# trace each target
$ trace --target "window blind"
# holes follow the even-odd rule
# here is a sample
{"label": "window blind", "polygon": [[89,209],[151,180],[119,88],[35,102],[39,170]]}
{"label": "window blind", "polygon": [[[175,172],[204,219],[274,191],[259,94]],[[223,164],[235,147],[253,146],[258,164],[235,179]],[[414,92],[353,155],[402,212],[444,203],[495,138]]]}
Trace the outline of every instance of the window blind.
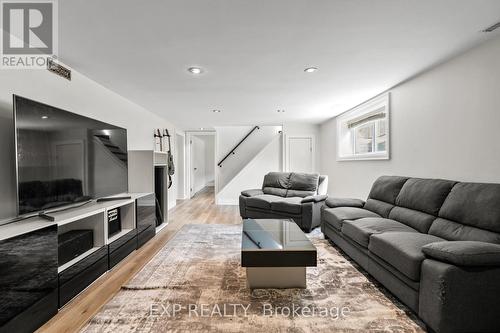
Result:
{"label": "window blind", "polygon": [[362,116],[356,117],[352,119],[347,121],[347,127],[350,129],[354,127],[358,126],[373,120],[382,119],[386,117],[385,109],[385,105],[373,111],[363,114]]}

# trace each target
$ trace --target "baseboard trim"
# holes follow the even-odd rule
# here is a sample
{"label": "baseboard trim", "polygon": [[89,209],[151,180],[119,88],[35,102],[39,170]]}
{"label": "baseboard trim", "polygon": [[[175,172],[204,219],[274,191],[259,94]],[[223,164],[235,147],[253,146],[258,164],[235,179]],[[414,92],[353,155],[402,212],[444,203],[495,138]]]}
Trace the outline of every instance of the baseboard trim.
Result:
{"label": "baseboard trim", "polygon": [[239,205],[239,201],[238,200],[230,199],[221,199],[217,198],[216,201],[216,205],[231,205],[235,206]]}

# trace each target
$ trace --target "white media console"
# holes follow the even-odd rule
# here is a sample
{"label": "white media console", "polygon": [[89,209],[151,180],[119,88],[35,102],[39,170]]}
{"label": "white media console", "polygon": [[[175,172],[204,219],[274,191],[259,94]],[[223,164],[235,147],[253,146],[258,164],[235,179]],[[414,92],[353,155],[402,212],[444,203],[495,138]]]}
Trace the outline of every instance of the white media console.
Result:
{"label": "white media console", "polygon": [[[130,196],[130,199],[98,202],[93,201],[81,206],[46,214],[56,219],[52,222],[40,217],[35,217],[5,225],[0,226],[0,248],[8,252],[8,259],[17,264],[1,272],[5,281],[11,281],[12,286],[2,286],[12,290],[12,297],[17,307],[26,299],[26,309],[5,324],[0,329],[15,332],[29,332],[34,330],[55,314],[60,308],[90,285],[90,284],[156,235],[155,193],[124,193],[116,196]],[[92,230],[93,243],[91,247],[63,264],[59,264],[58,256],[59,248],[58,240],[60,235],[75,230]],[[121,229],[112,235],[108,235],[108,211],[118,209],[121,222]],[[39,295],[39,290],[46,290],[45,295]],[[33,304],[33,295],[39,300]]]}

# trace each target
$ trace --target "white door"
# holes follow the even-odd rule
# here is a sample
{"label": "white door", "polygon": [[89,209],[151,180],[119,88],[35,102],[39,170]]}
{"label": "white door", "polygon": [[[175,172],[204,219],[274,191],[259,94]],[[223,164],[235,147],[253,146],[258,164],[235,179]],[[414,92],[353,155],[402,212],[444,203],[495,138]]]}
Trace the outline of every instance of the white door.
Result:
{"label": "white door", "polygon": [[196,136],[191,136],[191,142],[190,146],[191,150],[190,152],[191,162],[190,164],[191,168],[191,182],[190,196],[194,195],[205,187],[205,148],[204,141]]}
{"label": "white door", "polygon": [[302,137],[288,137],[288,143],[287,141],[288,151],[288,167],[288,171],[293,172],[304,172],[309,173],[314,172],[314,142],[313,137],[300,136]]}

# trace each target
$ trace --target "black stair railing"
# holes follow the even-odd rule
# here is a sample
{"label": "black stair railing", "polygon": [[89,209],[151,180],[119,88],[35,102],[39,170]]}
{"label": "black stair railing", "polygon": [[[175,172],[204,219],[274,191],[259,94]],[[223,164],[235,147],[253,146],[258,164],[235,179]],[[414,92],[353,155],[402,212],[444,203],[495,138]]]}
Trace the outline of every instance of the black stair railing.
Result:
{"label": "black stair railing", "polygon": [[217,164],[220,167],[222,167],[222,164],[226,159],[235,154],[235,150],[249,137],[252,133],[260,128],[259,126],[255,126],[235,147]]}

